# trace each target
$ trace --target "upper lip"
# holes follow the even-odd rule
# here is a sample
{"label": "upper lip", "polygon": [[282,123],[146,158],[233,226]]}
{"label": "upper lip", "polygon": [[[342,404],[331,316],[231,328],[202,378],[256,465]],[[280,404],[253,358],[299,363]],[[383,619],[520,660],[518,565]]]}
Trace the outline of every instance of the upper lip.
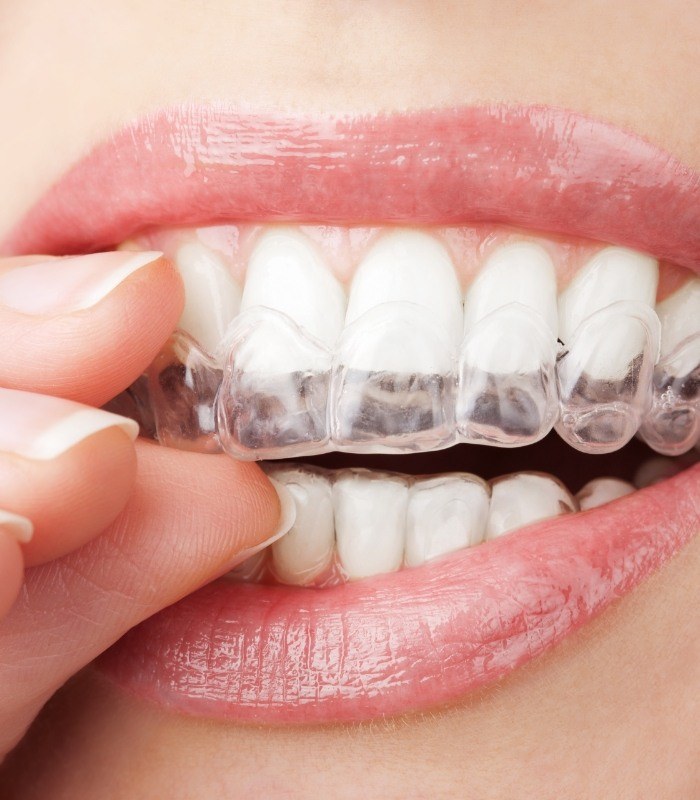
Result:
{"label": "upper lip", "polygon": [[0,245],[0,251],[13,254],[37,252],[74,253],[112,247],[145,227],[202,224],[236,220],[358,223],[460,224],[483,221],[505,223],[630,246],[700,272],[700,176],[667,152],[632,133],[571,111],[543,106],[477,106],[355,118],[253,115],[222,106],[184,106],[160,111],[127,126],[82,159],[40,199]]}

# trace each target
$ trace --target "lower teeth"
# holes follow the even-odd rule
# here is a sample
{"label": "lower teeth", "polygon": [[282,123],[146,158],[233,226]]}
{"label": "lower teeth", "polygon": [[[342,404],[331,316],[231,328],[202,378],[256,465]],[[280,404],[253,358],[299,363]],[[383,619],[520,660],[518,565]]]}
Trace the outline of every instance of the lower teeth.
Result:
{"label": "lower teeth", "polygon": [[541,473],[523,472],[498,478],[488,483],[468,472],[426,476],[414,476],[372,471],[359,468],[330,470],[308,465],[276,462],[263,465],[267,473],[287,486],[297,505],[297,519],[290,533],[228,575],[231,580],[276,582],[307,586],[328,586],[421,565],[456,551],[471,547],[542,520],[595,507],[634,491],[634,486],[618,479],[599,479],[584,487],[575,498],[555,477]]}

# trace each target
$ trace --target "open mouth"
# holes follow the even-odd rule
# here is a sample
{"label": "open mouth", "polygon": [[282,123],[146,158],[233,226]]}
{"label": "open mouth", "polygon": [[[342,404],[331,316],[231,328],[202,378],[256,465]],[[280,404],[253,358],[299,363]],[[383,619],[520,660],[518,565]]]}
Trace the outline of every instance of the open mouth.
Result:
{"label": "open mouth", "polygon": [[[698,181],[668,156],[628,135],[562,111],[467,109],[440,116],[403,114],[391,123],[368,119],[354,138],[327,123],[312,131],[289,120],[254,136],[245,118],[207,115],[197,148],[182,116],[171,112],[130,130],[75,168],[10,243],[18,252],[38,241],[33,229],[61,253],[101,245],[162,250],[182,272],[188,300],[178,330],[147,373],[110,407],[139,420],[143,432],[168,446],[255,460],[293,496],[297,517],[291,532],[226,576],[134,629],[102,659],[103,670],[131,689],[193,714],[271,722],[359,720],[448,704],[530,659],[591,618],[675,552],[697,530],[700,421],[700,259],[696,240]],[[168,212],[147,197],[142,208],[117,204],[111,226],[62,235],[57,219],[102,175],[131,169],[136,155],[148,180],[158,168],[187,166],[184,188],[193,182],[200,220],[166,189]],[[278,167],[265,178],[266,159],[230,160],[251,143]],[[249,181],[248,195],[221,203],[222,186]],[[427,182],[420,191],[395,164],[400,156]],[[624,167],[639,180],[612,173],[633,150],[636,161]],[[454,172],[479,196],[456,195]],[[155,148],[152,136],[161,125],[171,133]],[[368,167],[364,143],[379,131]],[[402,147],[392,147],[401,129],[412,134]],[[488,151],[468,138],[477,127]],[[495,207],[493,184],[508,200]],[[372,215],[385,198],[385,220]],[[434,149],[436,135],[453,150]],[[672,205],[676,219],[659,224]],[[655,229],[636,229],[649,216]]]}

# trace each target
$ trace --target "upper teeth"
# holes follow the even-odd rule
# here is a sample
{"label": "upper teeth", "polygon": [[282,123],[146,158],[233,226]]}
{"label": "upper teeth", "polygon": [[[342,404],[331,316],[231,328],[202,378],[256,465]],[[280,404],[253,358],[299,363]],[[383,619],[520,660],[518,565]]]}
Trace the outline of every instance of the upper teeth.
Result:
{"label": "upper teeth", "polygon": [[[553,426],[576,448],[591,452],[608,452],[622,447],[641,426],[641,435],[660,452],[678,453],[693,447],[700,434],[700,390],[692,375],[700,363],[700,280],[695,279],[657,307],[662,326],[654,312],[659,267],[651,257],[620,247],[605,247],[592,256],[557,299],[552,251],[533,241],[511,241],[492,250],[466,295],[464,307],[450,252],[434,234],[405,229],[381,233],[361,259],[348,294],[326,265],[318,247],[298,229],[272,226],[259,237],[250,255],[243,295],[220,261],[200,243],[181,245],[175,254],[189,293],[181,325],[226,366],[219,396],[219,433],[223,447],[238,458],[270,458],[341,449],[365,452],[402,452],[446,447],[460,440],[515,446],[541,439]],[[159,430],[172,423],[172,415],[155,408]],[[557,355],[557,336],[564,343]]]}

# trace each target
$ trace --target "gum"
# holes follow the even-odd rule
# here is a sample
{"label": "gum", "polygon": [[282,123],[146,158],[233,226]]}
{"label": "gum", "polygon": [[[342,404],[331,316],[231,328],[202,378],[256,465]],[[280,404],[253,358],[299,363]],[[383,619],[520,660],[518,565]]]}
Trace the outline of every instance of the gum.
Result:
{"label": "gum", "polygon": [[[700,336],[691,337],[658,364],[659,319],[648,306],[622,302],[608,307],[587,318],[566,348],[547,339],[541,318],[534,312],[516,304],[498,309],[496,321],[472,330],[455,354],[440,329],[403,304],[387,303],[372,309],[370,321],[361,319],[346,329],[334,354],[280,312],[258,307],[242,314],[235,320],[220,352],[210,357],[188,336],[178,331],[147,373],[148,398],[141,380],[121,402],[125,412],[136,409],[143,418],[153,417],[158,440],[167,446],[228,454],[240,460],[280,459],[341,450],[362,453],[406,453],[441,449],[461,441],[505,447],[521,447],[542,438],[553,426],[569,444],[586,453],[609,453],[622,447],[638,432],[656,452],[677,456],[695,446],[700,433]],[[479,371],[478,346],[490,324],[502,330],[506,322],[517,332],[529,358],[523,369],[495,374]],[[624,335],[623,366],[612,357],[611,329]],[[399,310],[403,320],[396,341],[386,348],[387,332]]]}

